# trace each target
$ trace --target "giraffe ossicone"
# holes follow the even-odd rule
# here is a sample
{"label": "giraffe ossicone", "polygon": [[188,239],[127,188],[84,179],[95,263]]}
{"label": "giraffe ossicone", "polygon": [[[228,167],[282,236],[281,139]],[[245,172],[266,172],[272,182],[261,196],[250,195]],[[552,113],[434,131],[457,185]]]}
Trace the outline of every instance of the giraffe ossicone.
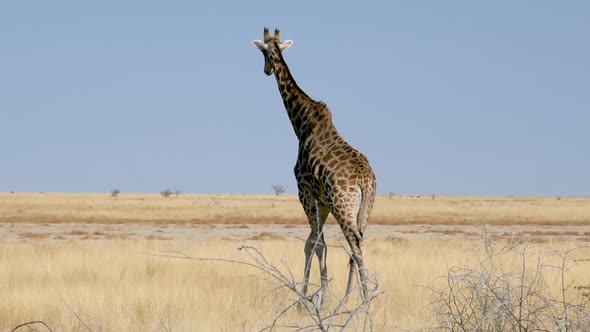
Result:
{"label": "giraffe ossicone", "polygon": [[275,29],[274,36],[270,36],[268,28],[264,28],[263,40],[251,41],[263,54],[265,62],[264,71],[266,75],[274,74],[287,113],[299,142],[299,152],[294,170],[298,188],[298,195],[309,222],[311,231],[304,247],[305,259],[304,278],[302,292],[305,297],[307,291],[313,253],[318,257],[321,281],[320,298],[323,298],[328,285],[328,279],[326,258],[327,248],[324,237],[323,226],[330,212],[338,223],[351,249],[349,273],[345,299],[350,294],[355,278],[359,275],[364,298],[369,295],[367,270],[365,266],[363,237],[375,199],[376,189],[376,179],[366,157],[348,144],[337,131],[332,121],[332,115],[326,104],[311,99],[295,82],[282,55],[282,51],[292,46],[293,42],[289,40],[281,42],[279,30]]}

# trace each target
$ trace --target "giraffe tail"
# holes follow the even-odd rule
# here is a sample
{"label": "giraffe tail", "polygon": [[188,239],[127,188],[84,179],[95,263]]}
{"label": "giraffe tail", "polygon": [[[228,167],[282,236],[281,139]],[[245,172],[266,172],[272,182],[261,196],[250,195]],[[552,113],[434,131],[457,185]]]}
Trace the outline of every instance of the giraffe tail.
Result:
{"label": "giraffe tail", "polygon": [[372,210],[373,205],[375,197],[374,196],[374,190],[372,190],[363,182],[359,186],[361,196],[359,209],[357,213],[357,232],[355,232],[355,235],[359,241],[363,238],[363,234],[368,222],[369,217]]}

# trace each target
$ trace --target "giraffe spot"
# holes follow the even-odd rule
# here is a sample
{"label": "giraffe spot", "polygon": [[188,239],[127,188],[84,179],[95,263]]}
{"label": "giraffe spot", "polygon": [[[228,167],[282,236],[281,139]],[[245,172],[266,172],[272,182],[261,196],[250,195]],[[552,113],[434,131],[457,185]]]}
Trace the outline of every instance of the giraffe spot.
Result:
{"label": "giraffe spot", "polygon": [[331,159],[328,164],[328,167],[332,168],[332,169],[336,167],[338,163],[338,160],[336,159]]}

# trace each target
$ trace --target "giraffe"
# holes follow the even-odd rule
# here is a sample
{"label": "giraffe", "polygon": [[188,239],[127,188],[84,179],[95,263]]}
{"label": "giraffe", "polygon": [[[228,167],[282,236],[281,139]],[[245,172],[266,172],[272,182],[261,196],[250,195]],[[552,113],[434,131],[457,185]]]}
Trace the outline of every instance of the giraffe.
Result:
{"label": "giraffe", "polygon": [[274,72],[280,94],[299,143],[298,156],[294,170],[298,188],[298,196],[309,222],[311,231],[304,247],[305,259],[304,275],[302,294],[306,296],[313,253],[318,257],[321,279],[320,302],[328,286],[327,259],[327,248],[324,238],[323,226],[330,212],[338,223],[351,249],[347,286],[345,298],[350,294],[354,280],[359,274],[362,288],[362,294],[365,299],[369,296],[368,283],[368,275],[363,255],[363,235],[374,203],[376,191],[376,179],[366,157],[348,144],[333,125],[331,112],[325,103],[312,100],[295,82],[281,52],[294,45],[292,40],[281,42],[279,29],[275,29],[274,36],[270,35],[268,28],[264,28],[264,41],[256,40],[251,42],[264,54],[264,72],[268,77]]}

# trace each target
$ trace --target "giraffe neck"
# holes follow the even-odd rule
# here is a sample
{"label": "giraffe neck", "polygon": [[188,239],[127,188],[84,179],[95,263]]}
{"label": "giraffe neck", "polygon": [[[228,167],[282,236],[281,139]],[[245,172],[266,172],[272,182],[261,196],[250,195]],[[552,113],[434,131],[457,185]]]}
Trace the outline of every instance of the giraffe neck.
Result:
{"label": "giraffe neck", "polygon": [[299,87],[293,78],[287,65],[276,43],[274,43],[269,56],[274,68],[274,73],[281,96],[296,135],[301,142],[316,128],[324,124],[332,125],[331,119],[331,115],[325,104],[313,100]]}

